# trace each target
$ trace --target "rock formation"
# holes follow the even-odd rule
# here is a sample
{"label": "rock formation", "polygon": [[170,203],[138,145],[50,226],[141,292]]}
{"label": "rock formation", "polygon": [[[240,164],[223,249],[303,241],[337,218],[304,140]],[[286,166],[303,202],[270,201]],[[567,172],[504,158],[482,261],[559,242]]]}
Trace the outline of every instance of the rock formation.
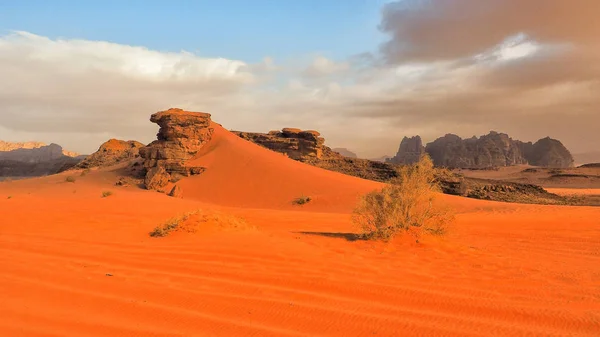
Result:
{"label": "rock formation", "polygon": [[527,164],[518,144],[507,135],[503,133],[498,133],[493,131],[486,135],[479,138],[474,137],[464,140],[457,136],[452,134],[448,134],[443,137],[437,139],[433,142],[426,145],[426,151],[431,157],[435,165],[452,168],[487,168],[516,165],[521,164]]}
{"label": "rock formation", "polygon": [[559,141],[549,138],[542,139],[534,144],[511,139],[507,134],[491,131],[488,135],[463,139],[456,135],[448,134],[426,145],[425,152],[429,154],[436,166],[455,168],[485,169],[523,164],[528,164],[539,166],[564,168],[573,166],[573,159],[570,153]]}
{"label": "rock formation", "polygon": [[356,154],[349,150],[345,148],[334,148],[333,151],[338,153],[345,157],[352,158],[358,158],[358,156]]}
{"label": "rock formation", "polygon": [[320,135],[317,131],[304,131],[297,129],[289,128],[285,128],[280,131],[271,131],[268,133],[254,133],[235,131],[231,131],[242,138],[253,142],[268,149],[285,154],[292,159],[325,169],[376,181],[385,181],[398,175],[395,168],[390,164],[362,159],[346,157],[324,145],[325,140]]}
{"label": "rock formation", "polygon": [[389,159],[389,162],[396,164],[400,164],[404,165],[411,164],[418,162],[421,157],[425,152],[425,148],[422,143],[421,137],[417,135],[411,138],[405,137],[402,140],[397,153],[395,157]]}
{"label": "rock formation", "polygon": [[[323,158],[323,150],[324,138],[320,137],[320,133],[312,130],[304,131],[294,128],[285,128],[280,131],[271,131],[267,134],[261,133],[255,133],[236,131],[231,131],[242,138],[253,142],[257,144],[275,151],[286,154],[290,158],[296,160],[304,161],[312,159],[319,159]],[[332,153],[332,150],[328,148]]]}
{"label": "rock formation", "polygon": [[156,141],[140,149],[140,154],[144,161],[144,166],[147,170],[145,182],[148,189],[161,190],[170,182],[174,182],[185,176],[199,174],[204,171],[203,167],[190,166],[186,162],[194,156],[212,136],[214,130],[211,126],[211,115],[207,113],[185,111],[181,109],[172,108],[168,110],[155,113],[149,119],[160,126]]}
{"label": "rock formation", "polygon": [[57,173],[72,167],[81,161],[83,157],[71,152],[65,150],[60,146],[56,144],[47,145],[37,142],[13,143],[0,141],[0,177],[30,177],[47,175]]}
{"label": "rock formation", "polygon": [[110,139],[110,140],[101,145],[97,151],[85,158],[82,162],[77,165],[77,168],[81,168],[85,169],[95,167],[103,167],[112,166],[124,162],[139,158],[139,149],[145,145],[136,141],[126,141],[114,139]]}
{"label": "rock formation", "polygon": [[547,137],[539,140],[533,144],[530,142],[526,143],[518,142],[522,152],[529,164],[537,166],[556,168],[566,168],[574,166],[574,159],[569,151],[560,141]]}

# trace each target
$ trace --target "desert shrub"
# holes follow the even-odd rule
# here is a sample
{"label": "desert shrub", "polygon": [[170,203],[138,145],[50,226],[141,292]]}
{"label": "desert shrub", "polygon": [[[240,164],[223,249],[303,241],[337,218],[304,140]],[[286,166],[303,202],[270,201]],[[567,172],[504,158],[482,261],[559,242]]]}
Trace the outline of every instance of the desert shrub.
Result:
{"label": "desert shrub", "polygon": [[418,237],[424,233],[429,233],[439,235],[444,233],[448,224],[453,221],[454,216],[450,209],[445,207],[437,202],[436,197],[440,191],[439,183],[436,177],[436,170],[429,156],[423,155],[418,163],[398,168],[398,176],[390,181],[385,187],[378,191],[374,191],[362,197],[353,213],[353,221],[361,230],[365,238],[388,240],[403,231],[410,232]]}
{"label": "desert shrub", "polygon": [[306,196],[301,196],[301,197],[294,199],[293,204],[298,205],[303,205],[311,201],[312,199],[310,197]]}
{"label": "desert shrub", "polygon": [[7,199],[12,199],[12,196],[8,196]]}
{"label": "desert shrub", "polygon": [[148,234],[152,237],[163,237],[168,235],[171,231],[175,230],[185,221],[191,216],[199,213],[201,211],[193,211],[195,212],[190,212],[177,217],[174,217],[168,220],[161,225],[154,228],[155,229]]}
{"label": "desert shrub", "polygon": [[74,183],[76,180],[77,179],[73,176],[67,176],[65,179],[66,182]]}
{"label": "desert shrub", "polygon": [[111,191],[103,191],[102,193],[102,197],[105,198],[113,195],[113,192]]}
{"label": "desert shrub", "polygon": [[92,171],[88,168],[89,169],[85,169],[81,172],[80,176],[83,176],[81,177],[85,176],[91,172]]}

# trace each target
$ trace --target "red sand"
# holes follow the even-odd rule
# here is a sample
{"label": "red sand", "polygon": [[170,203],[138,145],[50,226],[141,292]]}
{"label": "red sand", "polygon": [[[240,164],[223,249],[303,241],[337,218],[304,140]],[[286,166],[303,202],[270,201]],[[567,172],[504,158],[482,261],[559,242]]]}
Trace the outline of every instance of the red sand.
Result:
{"label": "red sand", "polygon": [[[209,168],[201,175],[181,182],[186,200],[176,199],[155,192],[113,186],[118,176],[110,170],[94,171],[72,183],[65,182],[66,174],[0,184],[0,336],[374,336],[422,335],[485,336],[523,335],[542,336],[599,336],[600,325],[600,208],[505,204],[444,196],[460,213],[453,229],[445,238],[426,238],[417,244],[404,237],[389,244],[347,240],[345,233],[355,232],[348,218],[357,196],[380,186],[376,183],[314,168],[251,144],[218,127],[214,138],[196,162]],[[214,223],[206,223],[210,230],[187,233],[178,232],[163,238],[150,238],[147,233],[168,218],[198,209],[219,214],[216,219],[241,216],[249,226],[223,228]],[[315,199],[305,206],[293,206],[290,201],[303,194]],[[104,190],[114,191],[114,196],[100,198]]]}

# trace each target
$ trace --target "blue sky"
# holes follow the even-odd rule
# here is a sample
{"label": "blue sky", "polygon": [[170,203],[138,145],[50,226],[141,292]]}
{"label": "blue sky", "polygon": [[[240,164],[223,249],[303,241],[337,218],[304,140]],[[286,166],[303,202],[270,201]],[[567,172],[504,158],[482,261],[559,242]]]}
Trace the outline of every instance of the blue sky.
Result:
{"label": "blue sky", "polygon": [[384,36],[378,30],[380,10],[385,0],[305,0],[301,1],[283,0],[223,0],[169,1],[115,0],[93,1],[0,0],[0,31],[4,34],[11,30],[20,30],[52,38],[97,40],[144,47],[161,51],[188,51],[204,57],[222,57],[254,63],[266,56],[279,60],[285,60],[312,55],[316,53],[335,59],[339,59],[367,51],[376,51]]}

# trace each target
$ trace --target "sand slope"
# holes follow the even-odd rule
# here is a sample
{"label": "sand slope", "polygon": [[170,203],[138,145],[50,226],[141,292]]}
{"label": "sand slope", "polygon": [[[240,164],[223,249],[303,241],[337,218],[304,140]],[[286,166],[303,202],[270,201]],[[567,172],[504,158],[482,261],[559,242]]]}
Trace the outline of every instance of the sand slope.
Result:
{"label": "sand slope", "polygon": [[[418,244],[404,238],[388,244],[348,240],[353,230],[348,215],[356,196],[380,185],[301,164],[240,139],[218,127],[215,138],[196,160],[209,168],[203,175],[181,181],[186,199],[176,199],[154,192],[113,186],[117,175],[110,170],[95,171],[71,184],[62,175],[0,184],[0,336],[467,336],[598,336],[600,325],[600,208],[518,205],[445,197],[460,210],[456,226],[445,239],[429,238]],[[147,233],[167,218],[197,209],[243,218],[251,226],[237,229],[216,227],[196,233],[177,233],[165,238],[150,238]],[[315,197],[315,202],[302,207],[290,205],[291,199],[302,193]],[[100,198],[105,189],[115,192],[110,198]]]}

